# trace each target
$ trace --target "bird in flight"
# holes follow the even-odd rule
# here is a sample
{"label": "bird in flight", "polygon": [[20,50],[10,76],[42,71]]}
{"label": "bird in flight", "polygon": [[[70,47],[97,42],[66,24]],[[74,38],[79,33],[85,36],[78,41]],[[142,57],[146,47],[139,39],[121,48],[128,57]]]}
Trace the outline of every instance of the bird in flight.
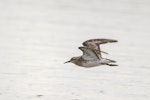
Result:
{"label": "bird in flight", "polygon": [[101,51],[100,46],[102,44],[111,43],[118,42],[117,40],[111,39],[92,39],[88,40],[82,43],[83,45],[84,46],[78,48],[83,52],[83,55],[82,56],[74,57],[73,57],[68,61],[64,63],[68,63],[70,62],[75,64],[76,65],[87,68],[93,67],[101,65],[115,66],[119,66],[116,64],[115,65],[116,61],[115,60],[107,59],[108,58],[103,58],[101,53],[109,54],[103,51]]}

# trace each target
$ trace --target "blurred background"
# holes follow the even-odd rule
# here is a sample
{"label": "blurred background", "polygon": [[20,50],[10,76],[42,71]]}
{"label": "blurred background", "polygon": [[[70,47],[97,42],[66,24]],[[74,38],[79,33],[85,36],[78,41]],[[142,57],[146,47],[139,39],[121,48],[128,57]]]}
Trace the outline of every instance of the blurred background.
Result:
{"label": "blurred background", "polygon": [[[150,100],[150,78],[149,80],[150,70],[149,62],[150,56],[150,4],[150,0],[41,0],[0,0],[0,67],[0,99],[3,100],[57,100],[111,100]],[[94,38],[104,38],[117,39],[119,43],[102,45],[102,50],[107,52],[111,55],[102,55],[105,57],[112,59],[117,60],[119,65],[118,67],[113,67],[101,66],[88,69],[82,68],[72,64],[62,64],[72,57],[82,55],[82,51],[78,50],[78,46],[81,46],[83,41]]]}

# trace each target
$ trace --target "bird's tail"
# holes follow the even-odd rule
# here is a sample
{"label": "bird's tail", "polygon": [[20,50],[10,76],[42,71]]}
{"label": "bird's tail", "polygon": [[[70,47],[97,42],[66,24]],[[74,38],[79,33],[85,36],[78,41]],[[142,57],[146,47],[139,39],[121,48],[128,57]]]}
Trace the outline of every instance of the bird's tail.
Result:
{"label": "bird's tail", "polygon": [[107,59],[108,60],[111,62],[106,64],[106,65],[111,66],[119,66],[116,64],[110,64],[112,63],[116,63],[116,61],[115,60]]}

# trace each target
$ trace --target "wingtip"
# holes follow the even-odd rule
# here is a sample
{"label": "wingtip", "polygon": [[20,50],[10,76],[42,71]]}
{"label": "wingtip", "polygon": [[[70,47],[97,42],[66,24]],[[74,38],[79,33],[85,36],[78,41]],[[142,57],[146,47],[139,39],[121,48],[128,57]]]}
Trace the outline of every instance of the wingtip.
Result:
{"label": "wingtip", "polygon": [[118,40],[112,39],[110,39],[109,42],[118,42]]}
{"label": "wingtip", "polygon": [[114,42],[118,42],[118,40],[114,40]]}

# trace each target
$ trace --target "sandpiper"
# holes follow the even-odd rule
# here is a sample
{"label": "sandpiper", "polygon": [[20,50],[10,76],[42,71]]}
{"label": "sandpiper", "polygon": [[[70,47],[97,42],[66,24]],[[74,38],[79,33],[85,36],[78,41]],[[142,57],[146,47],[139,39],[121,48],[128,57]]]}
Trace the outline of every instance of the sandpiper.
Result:
{"label": "sandpiper", "polygon": [[102,65],[115,66],[119,66],[113,63],[116,63],[116,61],[105,58],[102,57],[101,53],[105,53],[107,54],[106,52],[102,51],[101,52],[100,45],[102,44],[109,43],[118,42],[117,40],[111,39],[92,39],[88,40],[82,43],[83,45],[84,46],[78,48],[83,52],[83,55],[82,56],[74,57],[73,57],[68,61],[64,63],[68,63],[70,62],[82,67],[88,68],[97,66]]}

